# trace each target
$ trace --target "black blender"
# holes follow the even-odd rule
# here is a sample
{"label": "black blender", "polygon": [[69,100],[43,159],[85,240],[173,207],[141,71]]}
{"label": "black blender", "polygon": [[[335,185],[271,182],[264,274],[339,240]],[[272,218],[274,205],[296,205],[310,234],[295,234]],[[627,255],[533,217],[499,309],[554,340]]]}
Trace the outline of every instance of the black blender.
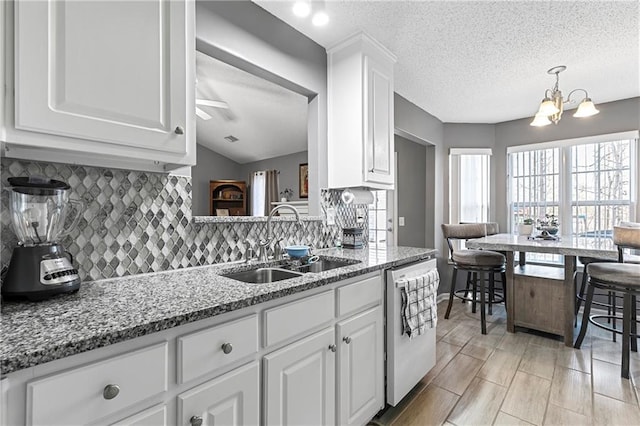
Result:
{"label": "black blender", "polygon": [[[77,269],[73,268],[71,256],[58,241],[73,229],[82,211],[82,202],[68,199],[70,187],[66,182],[38,177],[13,177],[8,179],[10,186],[8,190],[12,227],[19,241],[13,251],[9,266],[3,278],[1,293],[4,298],[25,298],[32,301],[45,299],[57,294],[77,291],[80,287],[80,280]],[[68,219],[71,204],[76,204],[74,220]]]}

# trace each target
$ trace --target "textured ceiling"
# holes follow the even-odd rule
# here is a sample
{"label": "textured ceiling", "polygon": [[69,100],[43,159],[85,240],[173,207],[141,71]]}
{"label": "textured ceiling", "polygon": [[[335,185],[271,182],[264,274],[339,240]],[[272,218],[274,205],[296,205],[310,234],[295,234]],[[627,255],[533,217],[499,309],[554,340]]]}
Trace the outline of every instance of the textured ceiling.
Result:
{"label": "textured ceiling", "polygon": [[296,18],[291,11],[292,1],[274,1],[254,0],[254,2],[323,46],[328,48],[356,31],[364,30],[392,51],[399,58],[395,68],[395,91],[444,122],[494,123],[532,116],[536,111],[545,89],[553,87],[554,77],[545,72],[555,65],[566,65],[569,69],[560,75],[560,88],[565,95],[575,88],[585,88],[595,103],[599,103],[640,96],[639,1],[478,1],[474,2],[440,1],[326,1],[326,9],[332,21],[324,28],[313,27],[309,19]]}
{"label": "textured ceiling", "polygon": [[[210,120],[197,119],[197,143],[239,163],[246,163],[307,150],[307,99],[303,96],[210,57],[200,52],[196,52],[196,63],[197,81],[196,98],[227,102],[229,109],[199,105],[198,107],[211,116]],[[230,135],[237,137],[239,141],[232,143],[223,139]]]}

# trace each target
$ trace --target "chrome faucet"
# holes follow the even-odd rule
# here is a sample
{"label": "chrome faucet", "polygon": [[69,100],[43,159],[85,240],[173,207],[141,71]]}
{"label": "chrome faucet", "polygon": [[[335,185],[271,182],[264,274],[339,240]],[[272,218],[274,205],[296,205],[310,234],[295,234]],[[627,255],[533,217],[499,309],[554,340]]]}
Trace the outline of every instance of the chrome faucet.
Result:
{"label": "chrome faucet", "polygon": [[260,253],[259,255],[260,261],[268,261],[268,247],[272,244],[274,237],[272,232],[271,223],[273,215],[280,210],[284,209],[288,209],[294,212],[296,218],[296,222],[298,226],[302,226],[302,222],[298,210],[294,206],[287,204],[282,204],[273,208],[270,212],[267,221],[267,226],[266,239],[261,239],[258,244],[260,249]]}

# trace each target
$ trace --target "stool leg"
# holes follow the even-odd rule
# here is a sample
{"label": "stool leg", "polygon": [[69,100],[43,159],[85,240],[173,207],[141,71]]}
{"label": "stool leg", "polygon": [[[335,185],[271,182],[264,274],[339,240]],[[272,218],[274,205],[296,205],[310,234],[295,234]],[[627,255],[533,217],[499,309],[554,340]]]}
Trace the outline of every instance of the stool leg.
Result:
{"label": "stool leg", "polygon": [[622,334],[623,338],[622,345],[622,360],[621,377],[628,379],[629,377],[629,364],[630,350],[629,345],[630,341],[631,309],[631,295],[625,292],[623,299],[623,327]]}
{"label": "stool leg", "polygon": [[576,298],[575,317],[575,321],[574,328],[576,324],[577,326],[577,315],[578,315],[581,304],[584,297],[584,293],[587,281],[586,264],[583,270],[581,285],[580,289]]}
{"label": "stool leg", "polygon": [[477,284],[478,274],[475,272],[473,272],[472,291],[473,289],[472,306],[472,313],[476,313],[476,309],[477,291]]}
{"label": "stool leg", "polygon": [[448,320],[452,306],[453,301],[455,292],[455,287],[457,275],[457,268],[454,267],[452,277],[450,292],[448,306],[444,318]]}
{"label": "stool leg", "polygon": [[631,341],[631,350],[637,353],[637,312],[636,305],[637,301],[635,295],[631,295],[631,317],[630,321],[631,329],[630,335]]}
{"label": "stool leg", "polygon": [[492,315],[492,306],[494,302],[494,288],[495,284],[494,280],[494,276],[493,272],[489,272],[489,298],[488,311],[489,315]]}
{"label": "stool leg", "polygon": [[[611,314],[614,318],[612,320],[612,327],[615,331],[617,328],[617,322],[615,318],[616,314],[616,301],[617,301],[615,292],[609,292],[611,296]],[[613,342],[617,342],[617,333],[613,332],[612,331],[613,338]]]}
{"label": "stool leg", "polygon": [[587,297],[585,303],[580,332],[578,336],[573,348],[580,349],[582,343],[586,334],[589,318],[594,291],[594,287],[590,285],[587,288]]}
{"label": "stool leg", "polygon": [[[466,287],[464,295],[464,298],[468,298],[471,285],[471,271],[467,272]],[[462,298],[461,303],[466,303],[466,300]]]}
{"label": "stool leg", "polygon": [[481,333],[485,335],[487,334],[486,327],[486,321],[485,306],[486,302],[485,297],[486,299],[485,290],[485,279],[484,272],[480,272],[480,296],[481,300],[480,304],[481,314]]}

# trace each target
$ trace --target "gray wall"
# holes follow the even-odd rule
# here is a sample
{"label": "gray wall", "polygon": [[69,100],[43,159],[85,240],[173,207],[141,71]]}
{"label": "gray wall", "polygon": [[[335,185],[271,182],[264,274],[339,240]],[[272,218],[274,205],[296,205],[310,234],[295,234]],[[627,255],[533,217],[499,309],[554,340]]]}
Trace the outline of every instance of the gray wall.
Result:
{"label": "gray wall", "polygon": [[397,231],[398,246],[426,247],[426,196],[427,192],[426,185],[426,156],[427,150],[426,146],[395,135],[395,150],[398,160],[398,165],[396,185],[396,193],[398,208],[396,216],[405,218],[405,226],[398,226]]}
{"label": "gray wall", "polygon": [[310,194],[317,196],[310,198],[310,213],[319,215],[319,189],[327,187],[327,61],[325,49],[250,1],[201,1],[196,2],[196,47],[208,54],[309,97],[308,127],[309,174]]}
{"label": "gray wall", "polygon": [[280,171],[279,182],[279,190],[282,191],[286,188],[292,189],[294,193],[290,200],[300,200],[299,193],[299,165],[303,163],[307,163],[307,159],[308,155],[307,151],[301,152],[273,158],[241,165],[242,179],[247,180],[250,173],[260,170],[276,170]]}
{"label": "gray wall", "polygon": [[198,164],[192,168],[193,202],[193,216],[204,216],[209,215],[209,181],[224,179],[242,180],[248,183],[248,177],[250,173],[259,170],[269,170],[274,169],[280,171],[280,190],[287,188],[293,189],[294,195],[290,200],[299,200],[299,164],[307,163],[307,155],[306,151],[244,164],[237,163],[201,145],[197,145]]}
{"label": "gray wall", "polygon": [[197,165],[191,169],[193,202],[192,203],[192,214],[195,216],[202,216],[209,215],[209,181],[222,179],[245,180],[245,176],[241,173],[241,165],[228,158],[197,144]]}

